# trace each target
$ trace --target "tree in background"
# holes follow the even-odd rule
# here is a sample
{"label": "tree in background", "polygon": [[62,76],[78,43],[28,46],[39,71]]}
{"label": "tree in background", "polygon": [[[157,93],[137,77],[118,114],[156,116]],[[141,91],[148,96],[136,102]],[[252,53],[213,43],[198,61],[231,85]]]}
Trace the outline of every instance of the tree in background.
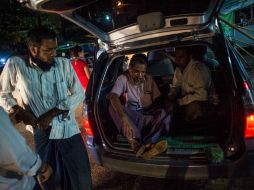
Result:
{"label": "tree in background", "polygon": [[57,15],[53,14],[49,14],[33,11],[23,6],[14,0],[1,0],[0,17],[1,22],[0,25],[0,39],[1,49],[11,48],[18,46],[22,43],[24,43],[24,41],[27,31],[36,26],[40,26],[42,25],[50,28],[54,30],[58,33],[62,32],[61,31],[61,18]]}

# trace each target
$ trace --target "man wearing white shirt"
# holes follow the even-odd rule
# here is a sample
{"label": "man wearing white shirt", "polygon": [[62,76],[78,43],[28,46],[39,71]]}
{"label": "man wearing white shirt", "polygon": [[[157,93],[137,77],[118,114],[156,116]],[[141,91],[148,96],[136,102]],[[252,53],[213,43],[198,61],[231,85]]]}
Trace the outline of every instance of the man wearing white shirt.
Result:
{"label": "man wearing white shirt", "polygon": [[[55,172],[54,176],[47,181],[44,185],[44,189],[71,189],[80,190],[92,188],[89,162],[87,154],[74,114],[75,109],[84,99],[84,94],[80,83],[68,59],[64,58],[56,57],[57,40],[54,31],[46,28],[35,28],[28,33],[27,42],[29,53],[28,58],[15,57],[11,57],[7,62],[0,79],[0,103],[9,114],[12,120],[17,122],[21,121],[34,127],[34,136],[36,149],[42,160],[51,164]],[[23,104],[21,107],[12,96],[12,92],[16,88]]]}
{"label": "man wearing white shirt", "polygon": [[192,51],[190,47],[189,48],[185,47],[186,48],[176,48],[175,53],[174,62],[176,66],[176,69],[174,73],[173,82],[170,91],[169,98],[172,100],[176,100],[178,105],[183,111],[185,120],[190,121],[204,116],[206,111],[208,98],[209,96],[209,92],[212,83],[211,79],[211,75],[209,70],[207,66],[203,63],[199,61],[192,59],[191,52]]}
{"label": "man wearing white shirt", "polygon": [[37,189],[39,188],[38,183],[35,188],[36,183],[34,177],[39,175],[42,182],[48,179],[52,173],[51,167],[47,164],[43,163],[37,154],[33,153],[27,144],[25,140],[12,125],[11,121],[5,111],[0,107],[0,153],[0,190],[32,190],[33,188]]}

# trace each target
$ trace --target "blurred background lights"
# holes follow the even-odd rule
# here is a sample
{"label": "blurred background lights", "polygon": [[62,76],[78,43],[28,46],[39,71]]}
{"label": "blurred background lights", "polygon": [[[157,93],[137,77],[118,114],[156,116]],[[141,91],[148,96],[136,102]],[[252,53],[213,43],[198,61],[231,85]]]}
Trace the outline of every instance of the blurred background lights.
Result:
{"label": "blurred background lights", "polygon": [[110,19],[109,15],[107,15],[105,16],[106,20],[110,20]]}

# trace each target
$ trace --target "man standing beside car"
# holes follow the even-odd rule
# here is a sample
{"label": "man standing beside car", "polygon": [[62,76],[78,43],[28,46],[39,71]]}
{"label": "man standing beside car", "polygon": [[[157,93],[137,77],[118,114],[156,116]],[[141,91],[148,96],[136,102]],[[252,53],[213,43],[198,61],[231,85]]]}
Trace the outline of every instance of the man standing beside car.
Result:
{"label": "man standing beside car", "polygon": [[192,51],[191,47],[180,47],[175,49],[175,55],[173,59],[176,66],[176,69],[174,73],[173,81],[172,85],[170,89],[169,98],[172,103],[176,101],[181,113],[183,112],[184,118],[187,122],[188,121],[194,120],[205,116],[207,109],[207,104],[209,96],[209,92],[212,84],[210,71],[204,63],[199,61],[192,58],[192,52],[196,50],[194,48]]}
{"label": "man standing beside car", "polygon": [[[12,120],[17,122],[22,121],[26,124],[34,126],[34,136],[36,151],[40,156],[42,160],[51,165],[55,171],[53,175],[47,182],[43,184],[43,189],[73,189],[78,190],[91,189],[92,187],[89,162],[85,146],[77,124],[75,120],[74,112],[76,107],[84,100],[84,94],[81,85],[68,59],[56,57],[57,41],[55,31],[42,27],[33,29],[28,33],[27,42],[29,53],[28,58],[14,57],[9,58],[4,69],[0,79],[0,103],[9,114]],[[12,94],[15,88],[18,90],[18,94],[23,104],[22,106],[18,105]]]}
{"label": "man standing beside car", "polygon": [[[155,82],[150,75],[146,75],[147,59],[144,54],[136,54],[131,58],[129,68],[127,72],[119,76],[113,88],[108,96],[112,106],[109,107],[110,114],[119,131],[126,137],[137,156],[141,156],[144,152],[147,146],[157,143],[162,134],[168,134],[170,122],[171,119],[170,114],[165,111],[165,109],[153,106],[157,101],[161,94]],[[167,146],[165,144],[154,153],[158,154],[166,150]],[[123,106],[120,100],[124,98]],[[152,157],[156,155],[148,155]]]}

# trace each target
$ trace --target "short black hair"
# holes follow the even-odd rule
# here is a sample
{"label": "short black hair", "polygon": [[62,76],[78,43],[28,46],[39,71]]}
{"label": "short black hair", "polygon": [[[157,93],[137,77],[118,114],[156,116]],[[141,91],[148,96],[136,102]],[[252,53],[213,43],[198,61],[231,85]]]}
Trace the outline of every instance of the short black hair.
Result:
{"label": "short black hair", "polygon": [[73,58],[74,55],[74,57],[78,57],[78,53],[81,52],[83,51],[81,50],[83,50],[81,46],[77,45],[75,46],[71,48],[70,48],[69,52],[70,50],[70,54]]}
{"label": "short black hair", "polygon": [[176,47],[175,50],[176,53],[176,50],[183,50],[184,51],[189,55],[193,54],[192,53],[192,46],[179,46],[181,47]]}
{"label": "short black hair", "polygon": [[137,64],[143,64],[147,66],[148,60],[146,55],[144,54],[137,54],[133,55],[130,61],[129,67],[130,66],[132,68]]}
{"label": "short black hair", "polygon": [[37,44],[35,45],[39,45],[41,44],[43,40],[48,39],[56,39],[56,33],[52,30],[48,28],[44,27],[36,27],[38,28],[34,28],[29,31],[27,35],[27,45],[29,46],[33,45]]}

